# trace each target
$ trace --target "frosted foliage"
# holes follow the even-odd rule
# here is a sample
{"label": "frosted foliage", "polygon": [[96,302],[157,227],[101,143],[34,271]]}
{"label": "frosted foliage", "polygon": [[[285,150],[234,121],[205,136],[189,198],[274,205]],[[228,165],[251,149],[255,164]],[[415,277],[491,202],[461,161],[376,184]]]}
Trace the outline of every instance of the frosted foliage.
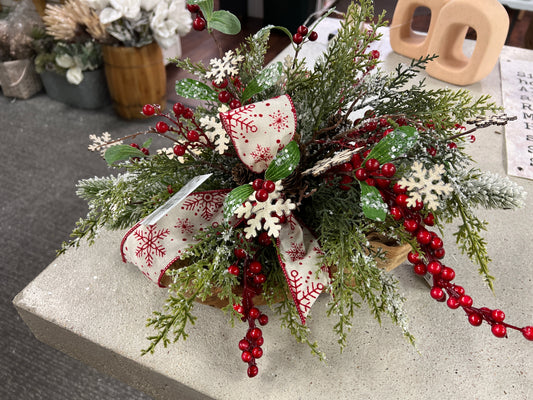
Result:
{"label": "frosted foliage", "polygon": [[281,228],[278,216],[289,216],[296,207],[289,199],[283,199],[280,194],[283,189],[281,181],[277,181],[275,191],[270,193],[266,202],[258,202],[255,198],[255,192],[251,194],[247,201],[235,211],[236,217],[247,219],[247,225],[244,229],[246,239],[256,237],[261,230],[267,231],[270,236],[278,239]]}
{"label": "frosted foliage", "polygon": [[485,172],[468,180],[463,183],[460,192],[465,194],[466,197],[475,201],[488,208],[517,208],[524,207],[525,203],[525,199],[527,194],[522,187],[509,179],[490,172]]}
{"label": "frosted foliage", "polygon": [[452,189],[451,185],[442,181],[442,177],[445,171],[444,165],[436,165],[430,170],[426,169],[421,162],[415,161],[412,166],[410,177],[404,177],[398,181],[399,185],[405,188],[409,191],[410,196],[407,203],[408,206],[412,207],[416,206],[416,202],[424,202],[428,209],[437,210],[439,206],[439,196],[445,196],[451,193]]}
{"label": "frosted foliage", "polygon": [[222,59],[215,58],[210,60],[211,69],[207,72],[206,77],[209,79],[213,79],[217,84],[221,84],[226,77],[231,76],[237,76],[239,73],[238,66],[245,58],[241,55],[236,55],[232,50],[228,50]]}

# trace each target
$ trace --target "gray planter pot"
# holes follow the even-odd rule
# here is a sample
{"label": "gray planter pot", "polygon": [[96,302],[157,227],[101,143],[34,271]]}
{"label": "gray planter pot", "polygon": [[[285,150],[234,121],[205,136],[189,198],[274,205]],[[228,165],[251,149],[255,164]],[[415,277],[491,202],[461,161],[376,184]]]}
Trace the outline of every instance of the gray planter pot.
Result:
{"label": "gray planter pot", "polygon": [[84,79],[79,85],[74,85],[68,82],[65,76],[60,75],[54,72],[47,71],[41,72],[41,79],[47,95],[53,99],[77,108],[92,109],[100,108],[110,104],[110,99],[103,68],[93,71],[83,71]]}

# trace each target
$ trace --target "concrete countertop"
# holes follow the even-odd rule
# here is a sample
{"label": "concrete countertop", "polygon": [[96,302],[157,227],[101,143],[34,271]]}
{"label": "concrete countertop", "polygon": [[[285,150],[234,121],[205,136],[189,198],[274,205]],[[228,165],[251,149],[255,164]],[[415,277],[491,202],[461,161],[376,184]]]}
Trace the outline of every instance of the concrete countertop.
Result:
{"label": "concrete countertop", "polygon": [[[400,281],[412,332],[418,341],[416,349],[403,338],[400,329],[385,319],[380,326],[364,307],[357,312],[347,348],[340,355],[332,327],[336,320],[326,318],[326,296],[321,296],[313,307],[309,324],[315,338],[328,357],[324,364],[310,354],[308,347],[297,343],[288,331],[279,329],[280,320],[269,311],[270,322],[264,329],[264,355],[258,362],[260,374],[249,380],[237,346],[246,331],[245,324],[229,325],[227,316],[216,309],[198,304],[194,311],[199,320],[188,330],[189,338],[165,348],[159,347],[154,355],[141,356],[140,351],[148,345],[147,336],[154,332],[144,324],[153,310],[161,310],[166,298],[166,291],[149,282],[133,265],[122,263],[119,248],[122,232],[104,232],[93,246],[84,245],[59,257],[13,299],[18,311],[38,339],[157,398],[164,399],[355,399],[422,399],[430,397],[476,399],[525,399],[533,397],[533,344],[525,340],[519,332],[509,330],[509,339],[498,339],[491,334],[489,325],[472,328],[462,310],[452,310],[430,298],[426,283],[412,273],[408,265],[399,266],[393,273]],[[526,207],[516,211],[480,211],[479,216],[490,222],[486,237],[492,262],[491,272],[496,278],[495,296],[484,286],[476,268],[455,247],[451,230],[445,232],[446,264],[455,269],[457,276],[454,282],[462,285],[473,298],[474,305],[504,309],[509,323],[521,326],[533,324],[533,274],[531,270],[532,251],[530,228],[533,224],[533,196],[529,196]],[[502,128],[491,127],[478,133],[476,143],[471,145],[471,153],[484,170],[505,174],[504,136]],[[498,64],[488,78],[467,88],[477,94],[488,93],[501,103],[499,69]],[[391,52],[385,37],[380,47],[386,69],[406,59]],[[504,47],[506,57],[524,58],[531,57],[532,52]],[[533,181],[513,178],[532,194]],[[428,77],[429,86],[438,87],[444,84]]]}

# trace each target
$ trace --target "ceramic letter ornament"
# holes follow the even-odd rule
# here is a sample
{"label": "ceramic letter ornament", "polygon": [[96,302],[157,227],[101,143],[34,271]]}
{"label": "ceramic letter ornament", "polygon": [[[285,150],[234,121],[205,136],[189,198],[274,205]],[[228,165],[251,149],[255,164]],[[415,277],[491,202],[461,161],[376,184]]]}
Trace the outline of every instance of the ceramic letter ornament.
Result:
{"label": "ceramic letter ornament", "polygon": [[[503,6],[496,0],[399,0],[391,28],[391,47],[398,53],[413,58],[417,58],[437,53],[438,58],[428,64],[426,71],[432,77],[457,85],[468,85],[479,81],[489,74],[496,63],[500,52],[505,42],[509,25],[509,18]],[[410,25],[410,20],[415,9],[423,6],[428,7],[432,12],[430,27],[426,37],[412,32]],[[467,57],[463,51],[463,45],[468,27],[475,29],[477,37],[475,48],[471,56]]]}

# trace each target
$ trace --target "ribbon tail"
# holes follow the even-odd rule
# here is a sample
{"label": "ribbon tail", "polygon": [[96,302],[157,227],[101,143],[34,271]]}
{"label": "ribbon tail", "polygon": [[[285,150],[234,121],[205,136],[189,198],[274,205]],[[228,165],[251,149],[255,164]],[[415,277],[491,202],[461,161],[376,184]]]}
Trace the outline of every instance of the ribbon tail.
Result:
{"label": "ribbon tail", "polygon": [[301,320],[302,324],[305,324],[307,316],[312,306],[320,294],[329,284],[329,275],[324,267],[322,268],[320,259],[321,251],[317,240],[309,230],[301,225],[291,216],[286,223],[282,227],[277,243],[280,251],[279,261],[282,268],[290,291]]}

